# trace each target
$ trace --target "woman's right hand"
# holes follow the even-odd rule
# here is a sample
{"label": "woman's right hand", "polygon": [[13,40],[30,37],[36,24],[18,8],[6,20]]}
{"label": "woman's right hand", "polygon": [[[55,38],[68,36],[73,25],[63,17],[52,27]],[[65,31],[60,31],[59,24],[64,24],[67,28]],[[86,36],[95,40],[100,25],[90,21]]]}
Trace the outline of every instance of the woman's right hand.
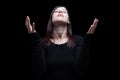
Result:
{"label": "woman's right hand", "polygon": [[28,33],[35,33],[36,32],[35,27],[35,23],[33,21],[32,25],[31,25],[29,16],[27,16],[25,21],[25,25],[28,31]]}

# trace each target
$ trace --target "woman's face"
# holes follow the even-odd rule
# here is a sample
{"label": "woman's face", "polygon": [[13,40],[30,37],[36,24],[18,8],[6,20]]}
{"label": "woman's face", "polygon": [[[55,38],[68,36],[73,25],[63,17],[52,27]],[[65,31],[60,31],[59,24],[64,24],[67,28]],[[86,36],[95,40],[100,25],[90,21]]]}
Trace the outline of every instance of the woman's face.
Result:
{"label": "woman's face", "polygon": [[53,23],[56,22],[60,22],[69,23],[69,17],[67,9],[64,7],[58,7],[53,13],[52,17],[52,21]]}

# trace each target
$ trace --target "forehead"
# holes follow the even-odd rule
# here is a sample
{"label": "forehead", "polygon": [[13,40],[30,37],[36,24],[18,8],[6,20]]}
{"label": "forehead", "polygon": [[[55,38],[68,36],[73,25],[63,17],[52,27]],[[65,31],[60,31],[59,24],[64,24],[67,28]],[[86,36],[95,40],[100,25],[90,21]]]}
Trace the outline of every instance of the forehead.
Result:
{"label": "forehead", "polygon": [[54,10],[66,10],[66,11],[68,10],[64,7],[59,7]]}

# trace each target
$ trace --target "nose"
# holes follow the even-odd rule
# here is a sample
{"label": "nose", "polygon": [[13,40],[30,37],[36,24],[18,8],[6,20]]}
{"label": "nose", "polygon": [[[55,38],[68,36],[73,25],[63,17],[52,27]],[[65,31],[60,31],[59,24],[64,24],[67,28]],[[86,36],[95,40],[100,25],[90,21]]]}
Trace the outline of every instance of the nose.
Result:
{"label": "nose", "polygon": [[63,13],[63,11],[59,11],[59,13]]}

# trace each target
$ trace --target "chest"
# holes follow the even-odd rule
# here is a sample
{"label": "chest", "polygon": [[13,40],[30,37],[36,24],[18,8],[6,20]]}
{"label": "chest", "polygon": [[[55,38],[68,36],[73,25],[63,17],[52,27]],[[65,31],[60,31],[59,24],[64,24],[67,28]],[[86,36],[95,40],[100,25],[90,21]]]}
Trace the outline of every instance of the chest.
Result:
{"label": "chest", "polygon": [[51,65],[58,66],[65,66],[66,64],[66,66],[70,65],[74,65],[73,64],[75,57],[75,49],[74,48],[70,48],[68,47],[64,44],[62,45],[54,45],[47,47],[44,48],[46,59],[48,65],[53,66]]}

